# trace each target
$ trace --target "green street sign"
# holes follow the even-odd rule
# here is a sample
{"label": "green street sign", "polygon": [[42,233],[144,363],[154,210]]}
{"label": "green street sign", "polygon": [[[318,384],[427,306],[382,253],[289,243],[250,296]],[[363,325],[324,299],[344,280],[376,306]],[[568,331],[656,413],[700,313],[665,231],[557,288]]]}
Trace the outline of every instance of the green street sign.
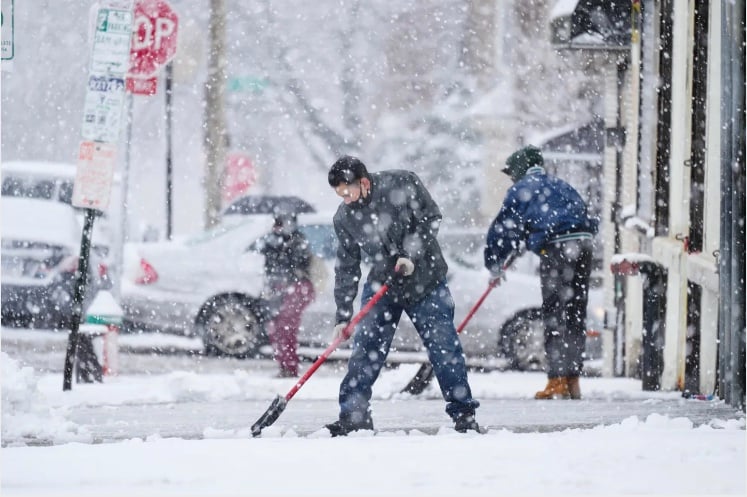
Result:
{"label": "green street sign", "polygon": [[269,79],[250,76],[234,76],[227,79],[227,91],[231,92],[242,93],[244,92],[261,93],[270,85]]}
{"label": "green street sign", "polygon": [[11,60],[14,56],[14,0],[1,0],[0,7],[0,31],[2,32],[1,41],[2,60]]}

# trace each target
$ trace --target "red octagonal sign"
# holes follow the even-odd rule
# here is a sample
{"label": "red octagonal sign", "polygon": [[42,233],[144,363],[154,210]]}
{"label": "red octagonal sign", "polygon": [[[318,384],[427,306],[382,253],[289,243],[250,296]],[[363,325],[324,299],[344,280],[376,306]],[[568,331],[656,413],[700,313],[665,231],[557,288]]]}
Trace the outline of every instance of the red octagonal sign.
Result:
{"label": "red octagonal sign", "polygon": [[130,57],[129,76],[143,78],[153,76],[159,68],[171,60],[175,56],[177,45],[178,17],[167,0],[136,0],[134,8],[134,21]]}

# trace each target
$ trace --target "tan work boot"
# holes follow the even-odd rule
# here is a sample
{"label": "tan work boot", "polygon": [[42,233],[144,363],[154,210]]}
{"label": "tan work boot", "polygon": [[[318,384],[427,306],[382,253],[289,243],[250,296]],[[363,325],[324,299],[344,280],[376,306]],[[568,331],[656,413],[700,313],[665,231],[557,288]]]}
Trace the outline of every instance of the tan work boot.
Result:
{"label": "tan work boot", "polygon": [[571,399],[576,400],[581,399],[581,392],[580,388],[579,377],[568,377],[567,380],[568,388]]}
{"label": "tan work boot", "polygon": [[566,399],[570,398],[570,394],[568,384],[568,378],[565,377],[549,378],[548,383],[544,390],[540,391],[535,394],[535,399]]}

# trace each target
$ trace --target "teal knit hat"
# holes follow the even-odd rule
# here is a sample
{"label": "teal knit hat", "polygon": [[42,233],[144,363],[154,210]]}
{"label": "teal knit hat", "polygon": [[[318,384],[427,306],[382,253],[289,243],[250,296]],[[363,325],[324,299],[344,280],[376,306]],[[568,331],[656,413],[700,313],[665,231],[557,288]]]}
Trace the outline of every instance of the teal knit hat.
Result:
{"label": "teal knit hat", "polygon": [[510,176],[515,183],[524,176],[528,169],[534,166],[542,166],[544,162],[541,152],[536,146],[528,145],[513,153],[506,161],[506,167],[501,170]]}

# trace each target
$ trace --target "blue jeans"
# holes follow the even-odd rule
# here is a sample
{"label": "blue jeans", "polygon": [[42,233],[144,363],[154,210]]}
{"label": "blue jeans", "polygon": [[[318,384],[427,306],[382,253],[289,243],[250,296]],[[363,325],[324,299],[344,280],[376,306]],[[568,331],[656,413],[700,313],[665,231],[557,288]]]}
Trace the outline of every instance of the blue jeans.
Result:
{"label": "blue jeans", "polygon": [[[403,311],[410,317],[426,348],[444,399],[447,403],[446,412],[453,420],[463,414],[473,414],[480,403],[473,399],[468,381],[463,351],[453,323],[454,303],[446,282],[442,281],[432,292],[415,304],[406,307],[393,301],[386,293],[358,324],[353,337],[352,355],[348,363],[348,371],[340,387],[339,401],[340,405],[340,419],[347,419],[358,424],[369,416],[372,387],[385,363],[395,332]],[[366,282],[361,297],[361,308],[374,294],[373,288]]]}

